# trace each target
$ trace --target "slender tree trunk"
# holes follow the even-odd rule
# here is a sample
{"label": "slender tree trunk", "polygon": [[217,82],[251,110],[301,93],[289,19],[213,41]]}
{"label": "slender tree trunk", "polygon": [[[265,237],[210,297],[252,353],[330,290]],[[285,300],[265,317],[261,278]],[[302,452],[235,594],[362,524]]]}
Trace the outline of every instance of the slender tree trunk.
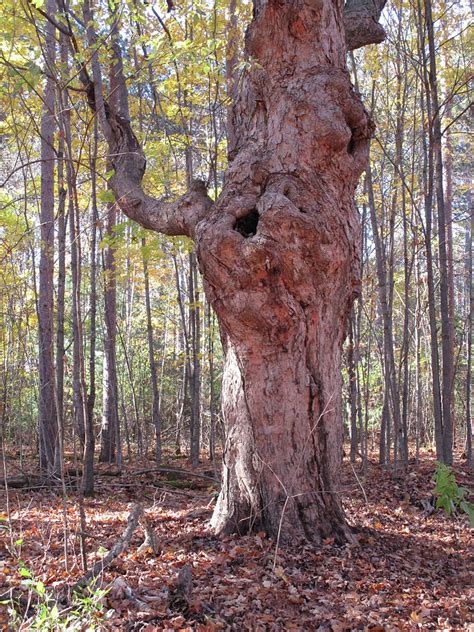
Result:
{"label": "slender tree trunk", "polygon": [[228,153],[231,155],[235,149],[237,141],[234,128],[233,115],[234,104],[236,103],[238,94],[238,77],[237,72],[238,54],[237,45],[238,27],[236,5],[236,0],[230,0],[229,7],[229,13],[230,17],[228,22],[227,31],[226,66],[226,84],[229,101],[229,105],[227,111],[227,133]]}
{"label": "slender tree trunk", "polygon": [[192,369],[191,346],[189,327],[186,317],[186,313],[183,298],[183,292],[182,288],[184,281],[182,282],[176,256],[173,254],[173,260],[175,271],[175,277],[177,292],[177,300],[180,314],[181,324],[181,330],[185,360],[183,370],[182,390],[180,394],[182,399],[180,403],[178,398],[177,412],[178,414],[176,440],[177,449],[180,449],[181,432],[183,427],[185,412],[189,404],[190,412],[190,434],[192,435],[193,418],[194,410],[192,400],[194,392],[192,377]]}
{"label": "slender tree trunk", "polygon": [[[121,467],[122,453],[118,407],[118,392],[116,346],[117,329],[116,268],[115,257],[114,230],[117,218],[117,205],[110,202],[107,206],[107,222],[106,233],[109,240],[105,255],[104,281],[105,285],[104,298],[104,315],[105,321],[104,344],[104,371],[103,408],[100,461],[111,463],[115,461]],[[112,10],[111,44],[113,52],[113,62],[110,73],[111,102],[121,116],[128,118],[128,102],[123,97],[118,87],[123,80],[123,68],[118,39],[117,8],[115,4]],[[88,2],[84,2],[85,17],[89,24],[92,17]],[[95,46],[93,27],[90,24],[89,39]]]}
{"label": "slender tree trunk", "polygon": [[[103,406],[101,436],[101,449],[99,458],[101,462],[113,463],[117,458],[117,438],[119,421],[118,416],[118,390],[116,366],[116,347],[117,325],[115,254],[115,247],[112,242],[106,246],[104,272],[104,318],[105,322],[104,335],[103,398]],[[108,203],[106,234],[111,241],[114,237],[114,227],[116,223],[116,208],[115,203]]]}
{"label": "slender tree trunk", "polygon": [[474,211],[470,203],[472,196],[468,195],[469,202],[468,207],[471,210],[470,221],[467,227],[468,238],[466,240],[466,269],[466,292],[468,299],[467,330],[466,342],[467,350],[466,395],[466,454],[467,464],[471,466],[474,464],[472,445],[472,365],[473,361],[472,348],[472,334],[474,314],[474,295],[473,272],[473,247],[474,225]]}
{"label": "slender tree trunk", "polygon": [[422,62],[423,88],[420,95],[420,104],[424,119],[424,123],[429,129],[429,138],[427,143],[426,134],[422,134],[423,152],[423,166],[422,170],[424,197],[425,230],[424,231],[428,293],[428,307],[430,334],[430,340],[434,425],[437,460],[443,460],[443,414],[441,400],[441,395],[436,308],[436,300],[432,242],[432,225],[434,181],[434,171],[432,129],[432,108],[429,96],[429,85],[428,70],[424,51],[425,41],[421,0],[418,0],[417,7],[419,42],[419,52]]}
{"label": "slender tree trunk", "polygon": [[160,405],[160,394],[158,384],[157,370],[155,358],[153,329],[151,309],[149,278],[146,250],[146,240],[142,237],[143,268],[145,287],[145,295],[147,322],[147,333],[149,361],[152,385],[152,423],[155,433],[155,459],[157,463],[161,463],[161,428]]}
{"label": "slender tree trunk", "polygon": [[[451,132],[451,128],[447,128],[445,136],[445,160],[444,160],[446,183],[444,204],[445,208],[446,232],[446,253],[447,275],[446,283],[448,287],[449,355],[452,359],[452,367],[450,401],[450,413],[452,429],[452,444],[454,447],[456,436],[455,409],[455,378],[456,364],[454,363],[455,351],[455,327],[454,270],[453,235],[453,215],[452,211],[453,195],[453,167],[452,154],[453,150]],[[449,95],[446,107],[446,117],[449,122],[452,114],[452,105],[451,98]]]}
{"label": "slender tree trunk", "polygon": [[92,155],[90,160],[91,166],[91,230],[90,253],[90,285],[89,350],[89,392],[87,398],[87,410],[84,459],[83,489],[84,495],[89,496],[94,493],[94,464],[95,442],[94,414],[96,395],[96,338],[97,304],[97,225],[98,221],[96,172],[98,141],[97,124],[95,120]]}
{"label": "slender tree trunk", "polygon": [[355,463],[359,441],[357,421],[357,382],[354,358],[354,331],[356,324],[354,310],[353,308],[349,320],[349,340],[347,350],[347,357],[348,373],[349,387],[350,423],[350,459],[351,463]]}
{"label": "slender tree trunk", "polygon": [[[51,473],[55,463],[55,452],[58,434],[57,415],[55,400],[54,344],[53,332],[54,324],[54,191],[54,175],[55,153],[54,147],[55,117],[55,84],[54,80],[55,50],[55,27],[46,20],[44,54],[46,67],[49,71],[44,83],[43,94],[43,105],[41,121],[41,197],[40,220],[41,245],[40,260],[38,313],[39,335],[39,457],[41,469]],[[56,6],[54,0],[47,0],[45,9],[49,15],[54,16]]]}
{"label": "slender tree trunk", "polygon": [[422,406],[421,383],[421,327],[422,315],[421,292],[421,273],[418,249],[419,247],[418,243],[415,243],[416,254],[415,255],[415,277],[416,293],[415,316],[415,325],[414,329],[415,341],[415,446],[416,454],[415,459],[417,464],[419,462],[422,432]]}
{"label": "slender tree trunk", "polygon": [[[66,226],[65,205],[67,193],[64,175],[64,162],[65,154],[64,139],[61,134],[58,145],[58,212],[57,217],[58,235],[57,240],[58,262],[57,287],[56,343],[56,400],[58,425],[60,429],[60,434],[64,436],[64,380],[65,332],[64,327],[65,309],[66,253]],[[61,450],[63,446],[58,446]]]}
{"label": "slender tree trunk", "polygon": [[400,357],[400,370],[397,384],[402,384],[402,397],[401,424],[399,430],[399,455],[402,465],[406,466],[408,462],[408,427],[409,401],[408,397],[409,389],[409,361],[410,339],[409,331],[410,325],[410,294],[409,290],[411,269],[408,252],[408,238],[406,193],[405,170],[403,157],[404,153],[404,136],[405,120],[404,115],[406,107],[407,77],[406,66],[402,66],[402,56],[400,48],[402,44],[402,24],[401,9],[398,13],[397,66],[397,112],[396,133],[395,137],[397,173],[399,179],[403,233],[404,281],[403,334]]}
{"label": "slender tree trunk", "polygon": [[[369,165],[366,174],[366,179],[372,231],[375,246],[378,287],[378,295],[383,327],[383,348],[385,393],[384,398],[384,409],[382,429],[386,431],[381,433],[381,441],[386,440],[385,453],[380,455],[384,463],[389,464],[391,444],[390,437],[390,409],[393,417],[394,445],[394,464],[396,464],[398,456],[399,433],[401,429],[399,393],[394,353],[394,344],[391,295],[393,272],[393,251],[390,257],[387,272],[387,260],[378,224],[372,178],[372,173]],[[391,244],[393,244],[393,237],[394,225],[392,208],[390,223]]]}
{"label": "slender tree trunk", "polygon": [[190,253],[189,258],[189,295],[190,305],[189,309],[190,333],[190,350],[191,354],[190,369],[190,390],[191,412],[190,437],[190,454],[192,467],[196,467],[199,463],[200,447],[201,419],[201,381],[200,340],[200,318],[199,295],[197,276],[197,268],[196,259],[194,253]]}
{"label": "slender tree trunk", "polygon": [[68,207],[70,238],[72,293],[73,354],[73,398],[74,416],[77,434],[79,438],[81,450],[83,453],[85,444],[86,393],[84,371],[84,354],[81,307],[81,242],[79,224],[79,211],[77,203],[76,174],[72,167],[72,153],[70,128],[67,110],[67,102],[65,99],[62,110],[67,113],[63,116],[64,129],[68,151],[67,171],[68,193]]}
{"label": "slender tree trunk", "polygon": [[442,340],[442,461],[448,464],[452,464],[452,445],[453,435],[451,409],[451,397],[453,382],[453,373],[454,363],[452,343],[452,325],[450,319],[448,279],[448,265],[446,223],[443,171],[441,118],[438,94],[436,55],[431,0],[424,0],[425,14],[428,37],[429,61],[429,79],[430,95],[432,108],[431,131],[433,144],[436,172],[436,196],[438,216],[438,246],[440,279],[439,283],[440,291],[441,324]]}
{"label": "slender tree trunk", "polygon": [[209,383],[209,398],[210,420],[209,443],[209,457],[215,468],[216,456],[217,412],[216,399],[214,353],[214,338],[215,334],[214,315],[209,304],[207,304],[207,316],[208,338],[208,361]]}

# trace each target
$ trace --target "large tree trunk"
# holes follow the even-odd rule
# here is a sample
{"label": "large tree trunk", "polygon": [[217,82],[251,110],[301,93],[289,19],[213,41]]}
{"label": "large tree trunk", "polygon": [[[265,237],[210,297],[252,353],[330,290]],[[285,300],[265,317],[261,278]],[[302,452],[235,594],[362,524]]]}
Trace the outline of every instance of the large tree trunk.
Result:
{"label": "large tree trunk", "polygon": [[347,317],[359,286],[359,224],[353,200],[354,189],[367,158],[371,124],[350,84],[345,65],[345,45],[339,3],[322,1],[310,3],[256,3],[256,15],[247,36],[247,52],[259,62],[244,80],[232,114],[237,143],[227,172],[224,192],[208,217],[196,225],[197,250],[207,294],[219,318],[226,359],[222,392],[226,440],[223,487],[212,521],[217,532],[243,531],[256,527],[289,540],[301,537],[315,542],[332,535],[341,540],[350,538],[337,491],[342,454],[342,430],[340,362]]}
{"label": "large tree trunk", "polygon": [[[207,196],[203,183],[194,183],[189,193],[172,203],[164,203],[147,196],[140,187],[146,163],[126,117],[104,103],[98,55],[91,53],[93,84],[83,71],[91,106],[95,109],[108,142],[115,174],[110,180],[120,207],[132,218],[149,228],[168,234],[186,234],[195,240],[206,293],[218,316],[226,359],[223,384],[223,415],[226,428],[223,487],[212,521],[217,532],[244,531],[256,527],[289,542],[301,538],[316,542],[334,535],[340,542],[351,538],[337,491],[342,452],[341,378],[340,371],[341,347],[352,302],[359,289],[359,223],[353,199],[356,182],[367,161],[371,122],[351,86],[345,64],[346,40],[351,49],[383,37],[373,18],[364,18],[365,3],[352,2],[350,26],[345,34],[341,0],[290,0],[283,2],[255,0],[253,21],[247,35],[246,51],[251,65],[241,83],[239,98],[234,106],[231,124],[235,137],[224,189],[215,205]],[[374,19],[378,19],[384,0],[374,2]],[[126,98],[126,87],[122,78],[118,92]]]}

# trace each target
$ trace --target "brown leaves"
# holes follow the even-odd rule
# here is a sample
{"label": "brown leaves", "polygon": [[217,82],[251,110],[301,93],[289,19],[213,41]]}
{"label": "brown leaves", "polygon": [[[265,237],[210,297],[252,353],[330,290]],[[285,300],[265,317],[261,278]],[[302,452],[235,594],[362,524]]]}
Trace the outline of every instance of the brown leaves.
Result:
{"label": "brown leaves", "polygon": [[[364,484],[369,502],[368,506],[349,468],[346,473],[345,504],[352,523],[357,529],[358,545],[337,546],[328,538],[321,547],[279,547],[274,565],[275,543],[262,532],[244,537],[215,538],[206,526],[210,512],[203,490],[192,490],[193,498],[165,491],[156,503],[147,500],[145,521],[138,527],[128,547],[99,578],[103,587],[110,586],[106,607],[113,610],[109,628],[137,630],[273,630],[370,631],[431,629],[466,630],[470,619],[467,596],[470,585],[469,532],[460,522],[446,520],[441,513],[427,516],[422,508],[407,499],[424,497],[431,488],[432,464],[425,463],[400,480],[373,465]],[[23,536],[21,557],[34,576],[49,586],[71,585],[81,575],[80,560],[76,552],[80,527],[76,505],[72,502],[68,510],[70,555],[70,572],[64,572],[61,502],[59,497],[38,493],[11,498],[12,510],[11,526],[16,537]],[[95,499],[86,501],[88,561],[90,565],[112,547],[123,531],[132,505],[144,491],[143,478],[133,488],[133,479],[126,478],[130,505],[119,490],[114,498],[117,481],[101,482],[104,491]],[[8,550],[9,538],[6,529],[0,531],[0,592],[20,583],[18,563]],[[159,544],[158,550],[143,546],[147,528]]]}

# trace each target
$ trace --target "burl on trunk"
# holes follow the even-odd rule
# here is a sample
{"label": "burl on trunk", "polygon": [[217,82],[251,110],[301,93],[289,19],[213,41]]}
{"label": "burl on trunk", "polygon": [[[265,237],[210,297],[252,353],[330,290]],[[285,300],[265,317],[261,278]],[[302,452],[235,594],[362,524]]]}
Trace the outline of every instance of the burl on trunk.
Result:
{"label": "burl on trunk", "polygon": [[[194,239],[207,296],[218,316],[225,355],[222,402],[227,438],[224,456],[223,487],[211,522],[217,532],[263,530],[283,541],[309,540],[315,542],[334,535],[340,542],[351,538],[337,491],[342,455],[342,428],[340,358],[347,316],[359,286],[359,226],[353,195],[357,180],[367,161],[371,123],[350,82],[345,63],[347,41],[350,49],[384,37],[376,21],[385,0],[372,2],[376,15],[367,18],[365,0],[352,0],[345,34],[342,2],[335,0],[254,0],[254,18],[247,33],[246,50],[251,67],[244,76],[232,114],[234,146],[230,147],[224,190],[215,204],[208,198],[202,182],[174,203],[161,203],[144,194],[140,186],[146,161],[126,119],[104,105],[97,87],[98,67],[93,55],[95,102],[109,146],[115,173],[111,183],[122,210],[148,228],[169,234],[186,234]],[[374,34],[368,37],[364,25],[374,25]]]}

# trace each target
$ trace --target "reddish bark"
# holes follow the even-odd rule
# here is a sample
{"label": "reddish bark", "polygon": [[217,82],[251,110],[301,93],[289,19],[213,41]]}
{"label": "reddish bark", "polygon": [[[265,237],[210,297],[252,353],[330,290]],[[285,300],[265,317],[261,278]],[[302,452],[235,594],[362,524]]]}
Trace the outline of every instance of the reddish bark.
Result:
{"label": "reddish bark", "polygon": [[232,117],[238,143],[228,169],[223,193],[207,219],[197,225],[196,242],[207,294],[219,318],[226,356],[223,389],[223,411],[227,432],[223,488],[212,522],[217,531],[244,530],[252,526],[289,538],[301,537],[316,541],[334,535],[340,539],[350,538],[336,493],[342,453],[342,432],[340,359],[346,319],[359,284],[359,226],[352,193],[366,163],[371,124],[350,83],[345,66],[345,49],[340,7],[331,2],[257,5],[256,17],[247,36],[247,50],[259,63],[245,78]]}

